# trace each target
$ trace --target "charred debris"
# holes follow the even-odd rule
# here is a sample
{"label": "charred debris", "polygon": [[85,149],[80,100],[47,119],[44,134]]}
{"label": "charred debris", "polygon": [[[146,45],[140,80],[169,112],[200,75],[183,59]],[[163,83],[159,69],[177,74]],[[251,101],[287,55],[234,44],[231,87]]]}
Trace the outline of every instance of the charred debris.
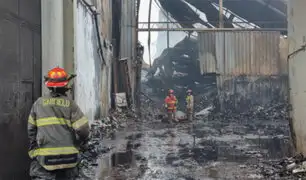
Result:
{"label": "charred debris", "polygon": [[[258,173],[262,179],[292,179],[305,177],[306,167],[306,159],[301,155],[293,156],[293,146],[291,142],[291,137],[288,112],[289,106],[286,94],[280,84],[286,84],[287,80],[286,76],[276,78],[272,76],[264,76],[251,81],[248,76],[242,75],[236,76],[223,82],[222,86],[218,85],[218,74],[201,74],[198,63],[198,49],[197,40],[190,37],[186,37],[172,48],[165,49],[160,56],[156,58],[151,68],[144,68],[142,74],[142,83],[143,101],[154,105],[158,110],[168,89],[174,89],[178,98],[180,103],[178,108],[184,112],[184,101],[186,89],[192,88],[195,96],[195,111],[198,112],[209,108],[209,112],[203,116],[197,116],[197,121],[213,122],[213,126],[217,127],[217,131],[216,136],[229,133],[244,136],[251,133],[260,136],[267,136],[272,139],[266,142],[271,145],[274,153],[270,153],[266,154],[262,152],[252,151],[245,151],[246,156],[255,156],[258,161],[250,166],[256,167]],[[228,126],[233,126],[238,126],[239,123],[243,128],[234,129],[227,131]],[[228,86],[235,86],[235,91],[229,90]],[[156,111],[155,118],[162,117],[157,115],[161,111]],[[198,132],[198,138],[204,138]],[[243,89],[251,89],[249,92]],[[263,140],[259,146],[262,147]]]}

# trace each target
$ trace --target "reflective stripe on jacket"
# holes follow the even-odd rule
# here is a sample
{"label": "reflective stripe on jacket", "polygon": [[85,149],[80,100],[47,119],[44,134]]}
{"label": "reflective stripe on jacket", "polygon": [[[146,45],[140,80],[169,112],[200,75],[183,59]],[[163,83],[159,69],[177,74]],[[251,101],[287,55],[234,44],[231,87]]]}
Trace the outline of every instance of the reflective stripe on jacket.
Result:
{"label": "reflective stripe on jacket", "polygon": [[174,96],[169,97],[171,96],[167,96],[165,99],[165,104],[167,105],[167,109],[170,110],[176,110],[176,106],[178,102],[177,98]]}
{"label": "reflective stripe on jacket", "polygon": [[186,105],[187,109],[189,109],[193,110],[194,106],[194,99],[193,95],[187,95],[186,100]]}
{"label": "reflective stripe on jacket", "polygon": [[29,153],[30,158],[37,158],[38,162],[47,170],[55,170],[59,169],[72,168],[76,166],[78,162],[79,147],[79,143],[87,139],[89,135],[89,127],[88,120],[74,101],[65,96],[53,97],[49,96],[39,98],[33,105],[28,120],[28,137],[30,142]]}

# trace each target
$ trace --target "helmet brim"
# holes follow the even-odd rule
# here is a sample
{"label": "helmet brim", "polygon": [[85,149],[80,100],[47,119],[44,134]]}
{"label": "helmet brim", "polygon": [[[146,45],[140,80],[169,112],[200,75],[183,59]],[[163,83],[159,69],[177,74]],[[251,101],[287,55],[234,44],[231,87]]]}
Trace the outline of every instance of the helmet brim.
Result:
{"label": "helmet brim", "polygon": [[64,87],[68,85],[69,81],[57,82],[50,82],[48,81],[44,84],[48,87]]}

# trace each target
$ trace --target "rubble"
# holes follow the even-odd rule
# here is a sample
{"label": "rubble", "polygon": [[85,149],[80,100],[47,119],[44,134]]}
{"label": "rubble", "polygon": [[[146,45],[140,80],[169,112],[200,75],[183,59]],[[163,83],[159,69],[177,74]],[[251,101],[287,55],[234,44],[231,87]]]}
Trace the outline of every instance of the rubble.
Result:
{"label": "rubble", "polygon": [[91,135],[90,140],[85,147],[85,151],[81,153],[81,160],[79,166],[81,179],[85,177],[89,177],[92,179],[96,174],[96,170],[98,166],[99,158],[104,154],[108,153],[116,147],[108,145],[103,143],[104,139],[113,138],[115,132],[121,130],[126,126],[126,122],[131,119],[135,120],[137,116],[129,111],[123,112],[114,111],[110,113],[110,116],[101,120],[95,120],[91,125]]}
{"label": "rubble", "polygon": [[270,167],[268,168],[262,168],[262,174],[267,178],[288,178],[286,179],[293,178],[299,178],[306,177],[306,158],[301,154],[299,154],[293,157],[283,159],[277,162],[272,162]]}
{"label": "rubble", "polygon": [[164,95],[167,89],[174,89],[176,93],[177,97],[184,97],[186,92],[187,88],[191,88],[194,92],[201,91],[206,84],[211,84],[213,80],[205,78],[201,75],[197,59],[198,59],[198,52],[197,41],[192,38],[186,37],[180,42],[176,44],[173,48],[165,49],[162,53],[158,58],[154,60],[153,67],[147,70],[146,77],[143,77],[143,86],[147,86],[152,88],[153,92],[159,95]]}
{"label": "rubble", "polygon": [[103,146],[102,141],[104,137],[105,131],[103,130],[111,128],[112,127],[108,120],[103,122],[101,121],[94,121],[91,125],[91,135],[90,139],[84,152],[81,153],[81,160],[79,166],[79,167],[81,174],[81,178],[86,177],[94,177],[95,175],[95,169],[96,169],[98,165],[97,163],[97,159],[101,154],[109,152],[111,149],[111,147],[107,147]]}
{"label": "rubble", "polygon": [[[291,148],[288,123],[287,104],[282,102],[266,104],[263,106],[255,106],[243,113],[238,113],[235,111],[216,112],[214,106],[212,106],[213,98],[208,91],[203,97],[203,105],[201,110],[207,108],[203,116],[200,115],[196,118],[194,126],[188,123],[180,124],[176,124],[175,127],[169,127],[160,121],[144,122],[149,131],[146,135],[141,137],[142,141],[147,143],[141,145],[139,151],[144,154],[148,161],[148,169],[141,179],[177,179],[185,177],[191,177],[194,179],[199,179],[205,177],[209,178],[248,179],[271,179],[263,173],[265,168],[266,174],[275,172],[274,166],[273,162],[291,154]],[[148,104],[158,104],[157,102],[145,101],[143,109],[147,108],[153,111]],[[192,171],[196,167],[202,167],[203,171]],[[165,157],[165,163],[158,161],[159,157]],[[213,162],[216,166],[210,167]],[[145,150],[148,146],[150,151]],[[151,99],[156,97],[151,95]],[[153,115],[149,118],[155,118]],[[157,149],[152,147],[159,147]],[[208,170],[211,168],[215,170]]]}
{"label": "rubble", "polygon": [[199,116],[206,117],[210,114],[213,109],[213,106],[210,106],[204,109],[199,112],[195,113],[195,116]]}
{"label": "rubble", "polygon": [[[161,105],[164,99],[153,95],[141,95],[142,103],[141,109],[142,113],[141,119],[132,112],[112,112],[110,117],[94,125],[93,130],[94,141],[90,143],[92,150],[87,164],[86,170],[90,169],[92,174],[98,163],[102,161],[106,162],[118,153],[124,163],[120,163],[113,167],[112,163],[105,165],[106,169],[103,173],[111,171],[113,179],[135,179],[139,180],[156,179],[200,179],[204,178],[219,179],[279,179],[283,178],[292,179],[303,176],[303,161],[298,161],[287,158],[281,163],[282,157],[288,157],[292,154],[289,134],[287,104],[283,102],[267,104],[263,106],[255,106],[243,113],[239,113],[230,110],[222,112],[215,111],[216,107],[212,104],[215,99],[211,89],[200,95],[202,103],[197,108],[199,113],[204,109],[192,123],[178,123],[172,126],[162,122],[159,116],[162,112]],[[110,141],[121,144],[131,143],[133,156],[136,163],[125,162],[125,157],[129,157],[126,150],[118,149]],[[101,154],[106,160],[101,160]]]}

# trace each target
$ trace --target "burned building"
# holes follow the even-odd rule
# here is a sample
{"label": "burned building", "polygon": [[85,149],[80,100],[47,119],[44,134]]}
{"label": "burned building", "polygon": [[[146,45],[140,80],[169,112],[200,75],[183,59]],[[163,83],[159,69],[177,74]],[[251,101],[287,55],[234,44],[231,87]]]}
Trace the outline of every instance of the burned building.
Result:
{"label": "burned building", "polygon": [[[238,109],[248,104],[251,106],[250,101],[251,95],[253,104],[262,104],[274,101],[281,96],[283,101],[287,94],[288,81],[287,78],[288,74],[286,60],[288,52],[286,35],[286,1],[224,1],[223,8],[224,28],[245,28],[246,31],[186,32],[186,37],[182,40],[172,47],[164,49],[161,53],[155,60],[153,66],[147,75],[149,84],[153,84],[162,89],[173,88],[179,90],[180,96],[184,96],[184,92],[188,88],[194,89],[196,93],[203,93],[207,87],[215,88],[218,93],[218,97],[222,108],[226,108],[225,101],[233,105]],[[219,26],[219,18],[218,1],[201,1],[187,0],[171,1],[159,0],[161,14],[168,15],[171,20],[179,27],[184,28],[195,28],[200,26],[207,28],[214,28]],[[157,46],[162,46],[168,40],[164,39],[166,32],[159,32]],[[255,99],[260,96],[262,101]],[[202,17],[206,15],[206,19]]]}

